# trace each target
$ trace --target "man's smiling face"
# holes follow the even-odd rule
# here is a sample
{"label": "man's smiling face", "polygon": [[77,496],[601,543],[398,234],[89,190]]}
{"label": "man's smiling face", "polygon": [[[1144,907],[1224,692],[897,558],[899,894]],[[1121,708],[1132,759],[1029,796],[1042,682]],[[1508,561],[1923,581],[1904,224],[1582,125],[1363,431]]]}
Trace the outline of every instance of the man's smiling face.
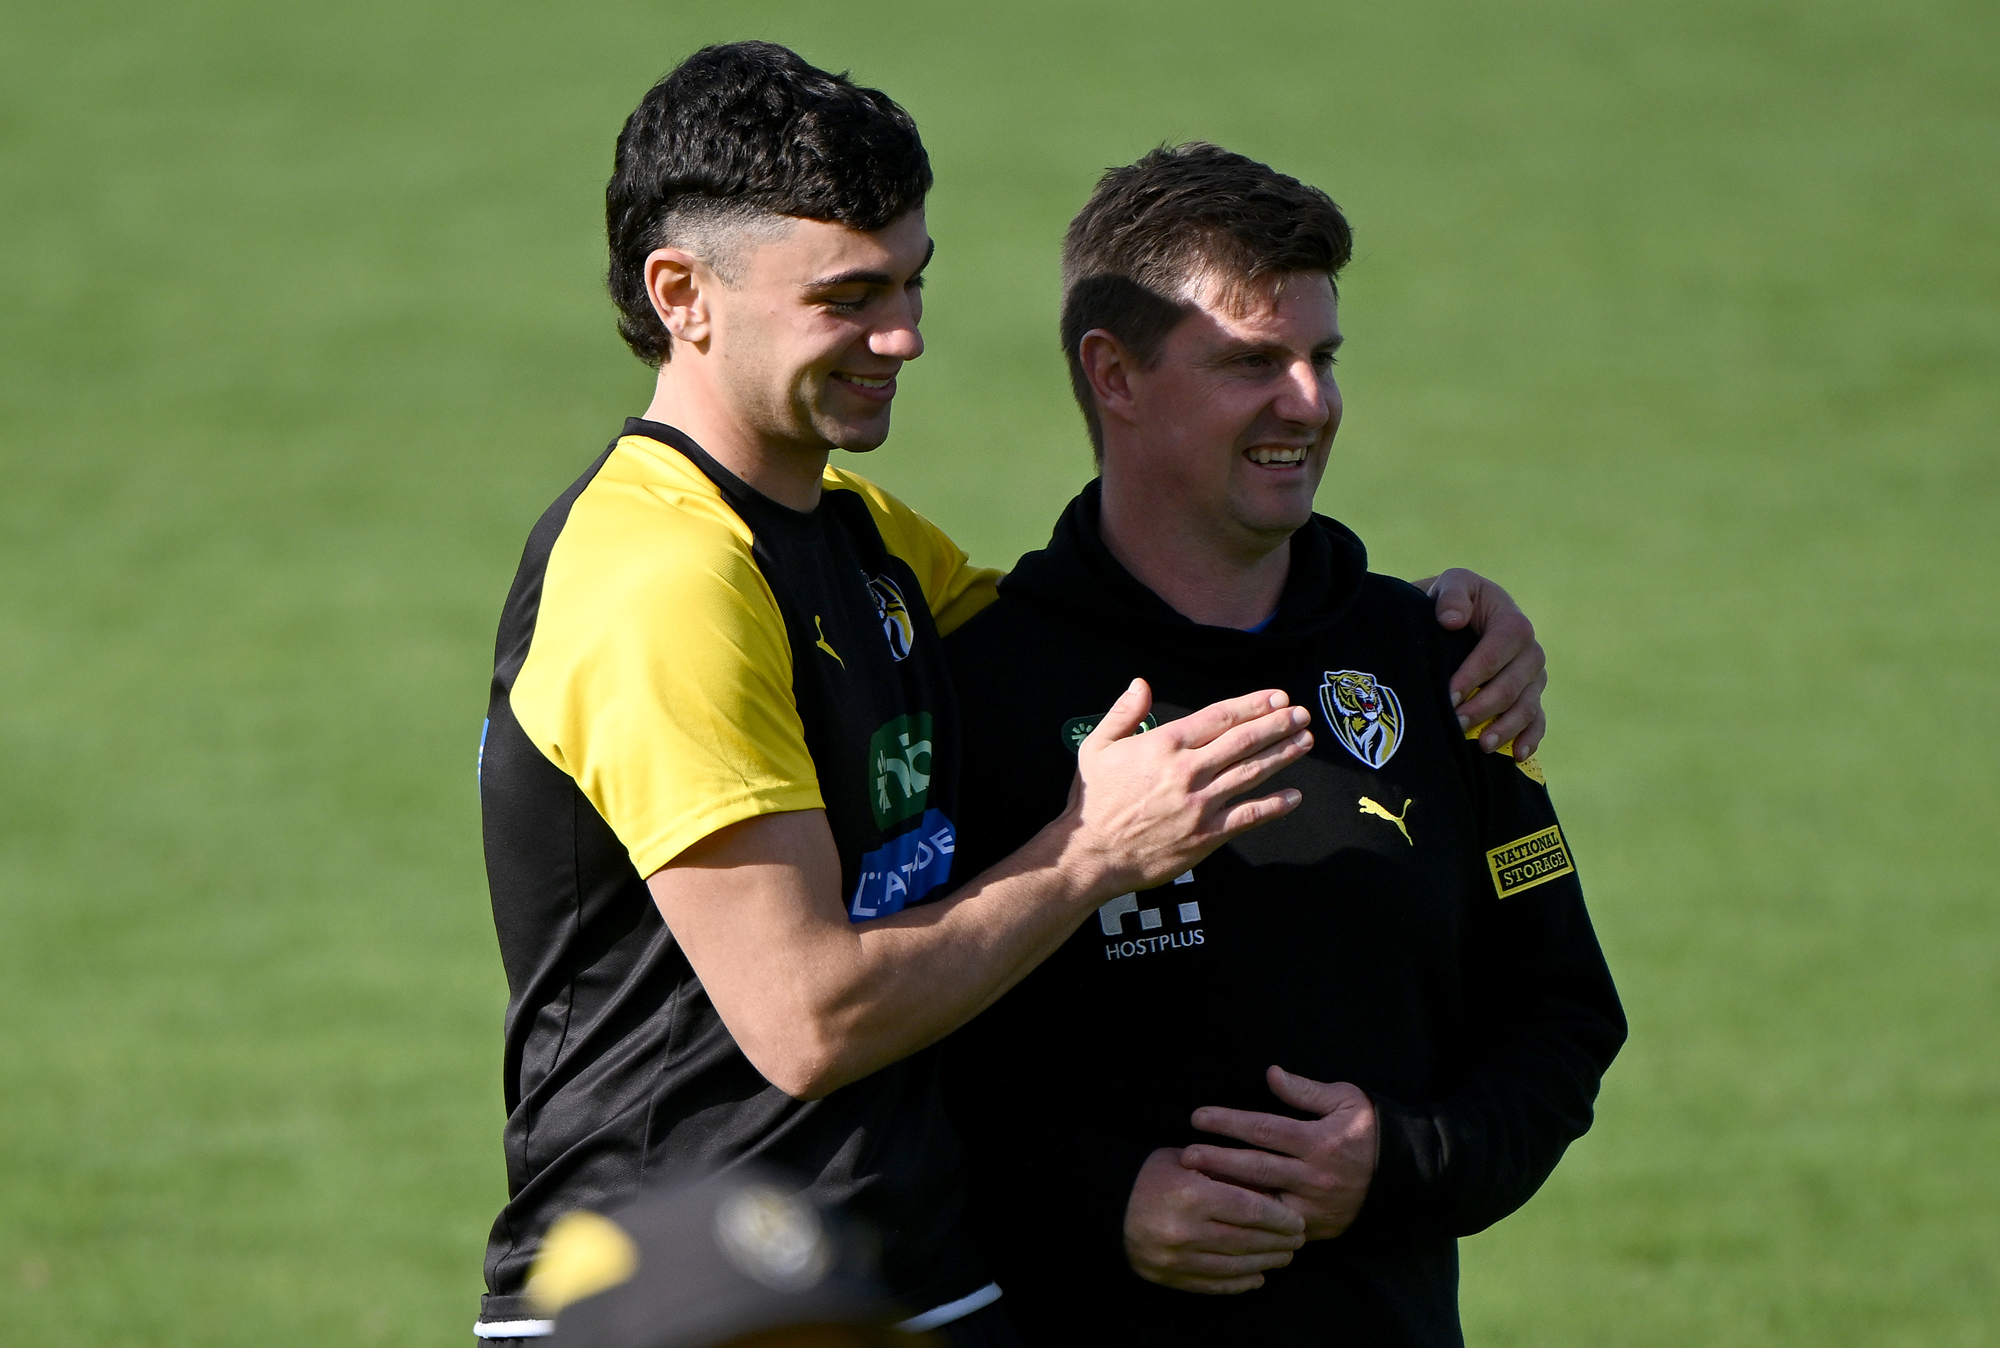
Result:
{"label": "man's smiling face", "polygon": [[1231,297],[1213,284],[1200,284],[1191,298],[1192,311],[1166,335],[1154,366],[1131,374],[1138,458],[1131,467],[1155,481],[1155,498],[1175,502],[1221,543],[1248,551],[1268,551],[1306,523],[1343,411],[1333,372],[1334,354],[1341,343],[1336,295],[1326,274],[1290,273]]}
{"label": "man's smiling face", "polygon": [[736,415],[761,438],[816,449],[873,450],[886,440],[901,365],[921,355],[922,273],[933,250],[921,208],[870,234],[829,221],[795,220],[776,235],[746,247],[734,282],[715,295],[713,348],[724,393]]}

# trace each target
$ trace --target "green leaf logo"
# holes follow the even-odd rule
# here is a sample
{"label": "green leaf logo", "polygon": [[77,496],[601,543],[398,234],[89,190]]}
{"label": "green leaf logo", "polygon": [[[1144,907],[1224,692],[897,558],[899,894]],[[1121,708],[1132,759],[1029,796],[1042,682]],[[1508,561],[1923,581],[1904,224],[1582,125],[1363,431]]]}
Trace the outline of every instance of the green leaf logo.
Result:
{"label": "green leaf logo", "polygon": [[[1072,718],[1064,723],[1060,732],[1065,746],[1073,754],[1078,752],[1081,742],[1096,728],[1104,713]],[[1142,733],[1157,728],[1158,722],[1154,714],[1148,713],[1142,720],[1135,733]]]}

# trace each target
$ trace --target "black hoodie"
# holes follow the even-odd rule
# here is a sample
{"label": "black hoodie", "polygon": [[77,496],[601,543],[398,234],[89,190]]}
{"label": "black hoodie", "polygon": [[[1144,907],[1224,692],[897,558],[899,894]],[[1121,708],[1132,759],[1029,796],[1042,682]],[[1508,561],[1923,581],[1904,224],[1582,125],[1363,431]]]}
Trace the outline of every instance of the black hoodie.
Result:
{"label": "black hoodie", "polygon": [[[1125,572],[1099,540],[1096,483],[1067,508],[1047,549],[1022,558],[993,605],[948,640],[966,723],[961,859],[969,876],[1011,852],[1064,807],[1079,739],[1136,675],[1150,681],[1161,722],[1222,698],[1275,686],[1313,712],[1314,750],[1277,780],[1304,793],[1296,812],[1223,848],[1178,882],[1107,904],[1036,972],[950,1042],[950,1083],[982,1232],[1015,1318],[1035,1344],[1458,1344],[1456,1241],[1520,1207],[1589,1124],[1600,1078],[1626,1036],[1624,1019],[1539,769],[1478,751],[1459,730],[1446,686],[1471,642],[1436,626],[1429,599],[1404,582],[1367,572],[1364,545],[1345,526],[1319,516],[1293,537],[1290,574],[1274,619],[1261,633],[1198,626]],[[1361,1215],[1343,1237],[1309,1244],[1259,1290],[1226,1298],[1170,1291],[1140,1280],[1124,1263],[1121,1220],[1133,1180],[1151,1150],[1203,1140],[1188,1119],[1201,1104],[1290,1114],[1264,1082],[1270,1064],[1325,1082],[1350,1081],[1369,1093],[1380,1117],[1380,1161]]]}

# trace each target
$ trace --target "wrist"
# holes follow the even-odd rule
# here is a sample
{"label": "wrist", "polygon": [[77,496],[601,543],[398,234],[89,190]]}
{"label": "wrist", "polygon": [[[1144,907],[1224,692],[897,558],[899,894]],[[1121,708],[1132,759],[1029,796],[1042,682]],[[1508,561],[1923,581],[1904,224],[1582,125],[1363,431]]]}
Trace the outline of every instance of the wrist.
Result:
{"label": "wrist", "polygon": [[1128,882],[1129,865],[1092,837],[1076,818],[1066,812],[1040,830],[1023,850],[1032,866],[1048,876],[1052,887],[1074,906],[1088,910],[1139,886]]}

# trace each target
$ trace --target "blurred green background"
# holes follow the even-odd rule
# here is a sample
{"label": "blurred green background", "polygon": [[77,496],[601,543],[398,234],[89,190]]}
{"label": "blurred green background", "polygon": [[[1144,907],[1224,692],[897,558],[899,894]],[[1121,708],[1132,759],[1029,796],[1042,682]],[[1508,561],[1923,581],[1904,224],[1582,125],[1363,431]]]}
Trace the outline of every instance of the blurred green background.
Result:
{"label": "blurred green background", "polygon": [[5,3],[0,5],[0,1136],[0,1335],[37,1346],[465,1343],[486,1227],[502,1195],[498,1053],[503,991],[478,850],[473,767],[496,613],[532,519],[647,399],[649,376],[618,344],[601,290],[601,190],[617,125],[650,81],[701,42],[769,36],[891,92],[919,118],[937,169],[927,357],[905,377],[895,437],[864,466],[994,563],[1035,545],[1089,466],[1054,342],[1057,239],[1099,171],[1166,139],[1213,138],[1329,188],[1357,223],[1359,255],[1343,283],[1347,417],[1321,502],[1369,539],[1378,569],[1410,575],[1462,563],[1503,579],[1539,622],[1554,659],[1547,762],[1634,1025],[1591,1133],[1527,1210],[1464,1246],[1465,1322],[1474,1345],[1968,1345],[2000,1343],[2000,782],[1992,724],[2000,555],[2000,10],[1988,1],[1703,0],[1685,5],[1022,2],[1004,6],[622,3]]}

